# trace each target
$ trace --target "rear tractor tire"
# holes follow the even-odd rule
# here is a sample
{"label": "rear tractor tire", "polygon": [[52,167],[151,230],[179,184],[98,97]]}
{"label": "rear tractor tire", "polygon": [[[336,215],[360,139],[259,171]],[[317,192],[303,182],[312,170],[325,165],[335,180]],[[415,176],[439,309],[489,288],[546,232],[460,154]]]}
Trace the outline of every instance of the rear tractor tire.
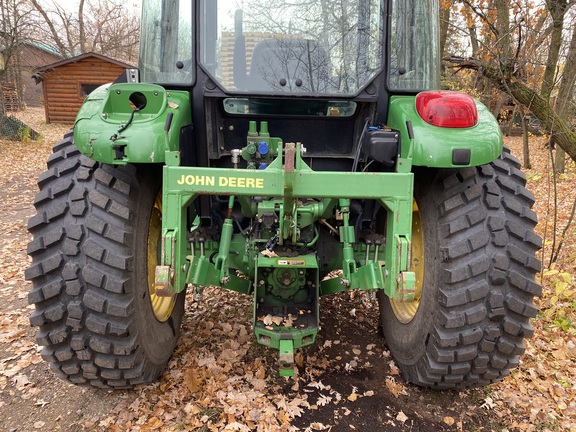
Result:
{"label": "rear tractor tire", "polygon": [[519,365],[519,357],[525,350],[524,338],[532,337],[533,330],[528,320],[538,314],[532,298],[541,295],[541,287],[534,281],[541,264],[534,255],[541,246],[541,239],[533,232],[538,218],[531,208],[534,202],[533,196],[525,187],[525,178],[521,171],[519,162],[505,149],[500,158],[487,165],[457,170],[423,170],[415,173],[415,199],[412,236],[412,266],[416,276],[416,299],[409,303],[395,302],[380,292],[380,313],[386,342],[398,366],[408,381],[422,386],[443,389],[456,389],[483,386],[501,380]]}
{"label": "rear tractor tire", "polygon": [[77,149],[70,131],[54,148],[48,163],[48,170],[41,175],[38,182],[40,190],[35,199],[36,215],[29,220],[28,227],[34,238],[27,247],[32,263],[25,275],[34,284],[28,299],[36,308],[30,319],[31,325],[39,327],[36,338],[39,345],[44,346],[41,354],[58,376],[72,383],[107,388],[127,388],[149,383],[162,374],[177,343],[184,306],[184,293],[171,298],[156,297],[154,290],[154,269],[157,263],[161,226],[161,197],[157,173],[149,168],[141,170],[134,166],[115,166],[100,164],[81,155]]}

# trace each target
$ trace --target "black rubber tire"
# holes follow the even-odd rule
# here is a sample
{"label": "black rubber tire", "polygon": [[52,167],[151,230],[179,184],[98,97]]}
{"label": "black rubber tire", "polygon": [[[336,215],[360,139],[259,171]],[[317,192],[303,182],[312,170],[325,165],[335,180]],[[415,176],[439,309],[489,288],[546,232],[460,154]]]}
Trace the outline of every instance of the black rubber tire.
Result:
{"label": "black rubber tire", "polygon": [[104,388],[128,388],[152,382],[162,374],[177,342],[184,308],[184,293],[180,294],[170,317],[164,322],[158,321],[153,314],[147,280],[147,234],[153,203],[159,189],[157,177],[150,167],[139,172],[136,166],[112,166],[98,163],[81,155],[74,144],[71,131],[54,148],[46,170],[38,180],[40,191],[35,198],[36,215],[29,220],[28,227],[34,238],[27,246],[33,262],[26,272],[26,277],[33,285],[28,301],[36,306],[29,322],[39,328],[36,338],[39,345],[44,346],[41,354],[58,376],[72,383]]}
{"label": "black rubber tire", "polygon": [[535,255],[541,244],[541,239],[533,232],[538,219],[531,209],[535,198],[525,187],[526,182],[518,161],[505,148],[502,156],[492,163],[483,166],[456,170],[423,170],[415,173],[415,198],[419,208],[424,244],[424,277],[420,305],[412,320],[404,325],[396,318],[387,296],[379,293],[380,313],[386,342],[398,366],[407,380],[418,385],[442,389],[456,389],[488,385],[504,378],[519,364],[519,357],[525,350],[524,338],[530,338],[534,332],[528,320],[538,313],[532,299],[541,295],[541,288],[535,281],[535,275],[540,269],[540,263]]}

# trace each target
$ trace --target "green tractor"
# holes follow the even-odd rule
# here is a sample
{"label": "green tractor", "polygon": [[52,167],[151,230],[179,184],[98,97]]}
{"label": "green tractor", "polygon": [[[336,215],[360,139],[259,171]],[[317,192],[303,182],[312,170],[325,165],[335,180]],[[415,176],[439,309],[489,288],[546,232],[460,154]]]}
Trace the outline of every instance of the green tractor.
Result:
{"label": "green tractor", "polygon": [[279,351],[279,375],[293,375],[295,350],[314,344],[320,327],[319,296],[360,289],[377,296],[385,342],[406,380],[419,385],[443,389],[483,386],[500,380],[516,367],[533,330],[528,320],[538,312],[532,300],[542,292],[534,277],[541,267],[536,255],[542,240],[533,232],[537,221],[519,162],[504,148],[499,126],[486,107],[465,94],[440,90],[437,0],[324,0],[315,2],[268,0],[144,0],[139,67],[88,95],[70,132],[55,146],[35,199],[37,214],[29,220],[31,264],[25,275],[34,284],[28,300],[36,307],[31,319],[44,358],[58,375],[71,383],[122,389],[152,382],[162,374],[178,340],[187,290],[200,294],[205,286],[216,286],[253,296],[253,328],[257,342]]}

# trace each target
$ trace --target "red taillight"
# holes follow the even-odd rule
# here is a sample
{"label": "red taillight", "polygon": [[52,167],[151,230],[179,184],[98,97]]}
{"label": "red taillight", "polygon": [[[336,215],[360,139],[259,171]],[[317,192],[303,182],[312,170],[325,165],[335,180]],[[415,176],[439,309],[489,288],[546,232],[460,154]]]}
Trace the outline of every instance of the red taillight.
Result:
{"label": "red taillight", "polygon": [[465,128],[475,126],[478,120],[478,113],[474,99],[469,95],[462,93],[450,91],[427,91],[418,94],[416,100],[416,108],[420,116],[428,123],[435,126],[449,128]]}

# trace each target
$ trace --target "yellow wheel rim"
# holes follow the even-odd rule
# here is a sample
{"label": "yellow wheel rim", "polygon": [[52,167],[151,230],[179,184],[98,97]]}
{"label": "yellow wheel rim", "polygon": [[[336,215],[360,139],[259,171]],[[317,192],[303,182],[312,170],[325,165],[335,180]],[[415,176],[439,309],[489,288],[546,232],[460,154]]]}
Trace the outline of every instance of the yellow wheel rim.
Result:
{"label": "yellow wheel rim", "polygon": [[412,226],[411,251],[412,256],[411,263],[411,269],[415,274],[416,278],[415,293],[415,297],[413,301],[409,302],[402,302],[390,299],[392,309],[397,319],[401,322],[405,324],[409,323],[415,316],[419,308],[423,285],[424,267],[424,241],[421,226],[421,222],[419,210],[415,200],[413,203]]}
{"label": "yellow wheel rim", "polygon": [[154,315],[159,322],[166,322],[171,315],[176,302],[176,296],[168,297],[161,297],[156,295],[155,288],[155,269],[158,264],[160,251],[162,222],[162,196],[160,192],[156,198],[152,210],[149,224],[147,248],[148,284],[151,304]]}

